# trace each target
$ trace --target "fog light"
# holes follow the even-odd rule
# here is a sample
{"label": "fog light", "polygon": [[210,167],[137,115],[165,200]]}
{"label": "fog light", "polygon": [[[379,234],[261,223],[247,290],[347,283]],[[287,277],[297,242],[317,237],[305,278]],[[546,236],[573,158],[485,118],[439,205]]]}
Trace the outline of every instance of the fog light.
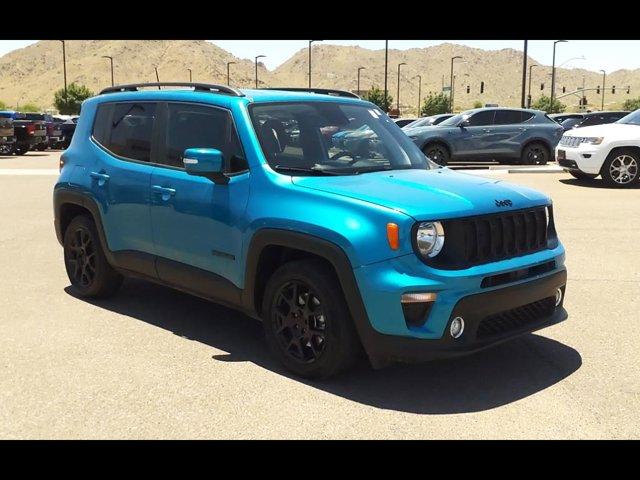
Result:
{"label": "fog light", "polygon": [[557,307],[561,304],[563,296],[563,294],[561,288],[559,288],[556,290],[555,297],[555,306]]}
{"label": "fog light", "polygon": [[450,327],[450,333],[452,337],[456,339],[460,337],[462,334],[464,330],[464,321],[462,317],[455,317],[452,321]]}

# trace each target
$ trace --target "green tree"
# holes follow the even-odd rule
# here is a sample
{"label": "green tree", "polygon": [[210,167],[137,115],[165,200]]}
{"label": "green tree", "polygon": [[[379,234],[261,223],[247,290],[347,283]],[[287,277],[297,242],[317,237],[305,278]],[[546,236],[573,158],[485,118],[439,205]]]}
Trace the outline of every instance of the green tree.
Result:
{"label": "green tree", "polygon": [[7,108],[6,103],[0,100],[0,110],[6,110]]}
{"label": "green tree", "polygon": [[26,104],[19,105],[19,111],[22,112],[40,112],[40,109],[41,110],[39,106],[33,103],[24,103]]}
{"label": "green tree", "polygon": [[75,83],[71,83],[68,87],[66,97],[64,88],[61,89],[55,92],[54,97],[54,104],[60,114],[67,115],[76,115],[80,113],[81,102],[94,95],[85,85],[79,85]]}
{"label": "green tree", "polygon": [[430,93],[428,97],[424,101],[423,105],[422,105],[420,114],[423,116],[428,116],[437,114],[448,113],[449,111],[449,97],[441,92],[436,94]]}
{"label": "green tree", "polygon": [[483,107],[483,103],[481,101],[477,100],[476,100],[473,105],[473,108],[481,108]]}
{"label": "green tree", "polygon": [[640,97],[639,97],[635,99],[627,99],[623,104],[622,109],[624,110],[633,111],[639,109],[640,109]]}
{"label": "green tree", "polygon": [[565,112],[566,106],[556,99],[553,100],[553,105],[550,104],[550,97],[543,95],[533,103],[531,107],[534,109],[545,111],[547,113],[560,113]]}
{"label": "green tree", "polygon": [[363,99],[370,102],[375,104],[384,111],[388,111],[389,108],[393,101],[393,97],[387,92],[387,97],[385,102],[384,91],[374,86],[367,92],[363,95]]}

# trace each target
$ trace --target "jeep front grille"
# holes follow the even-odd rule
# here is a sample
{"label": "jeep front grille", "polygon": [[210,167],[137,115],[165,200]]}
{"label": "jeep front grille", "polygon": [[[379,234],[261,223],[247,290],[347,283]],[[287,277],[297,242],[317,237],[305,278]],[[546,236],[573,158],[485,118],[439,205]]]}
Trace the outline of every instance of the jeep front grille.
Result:
{"label": "jeep front grille", "polygon": [[446,239],[442,251],[435,258],[427,260],[428,264],[437,268],[450,269],[460,269],[528,254],[549,248],[548,240],[555,237],[551,207],[542,206],[534,208],[487,215],[442,221]]}
{"label": "jeep front grille", "polygon": [[568,147],[572,147],[574,148],[579,147],[581,143],[585,140],[585,137],[581,137],[571,136],[564,135],[561,139],[559,143],[560,146]]}

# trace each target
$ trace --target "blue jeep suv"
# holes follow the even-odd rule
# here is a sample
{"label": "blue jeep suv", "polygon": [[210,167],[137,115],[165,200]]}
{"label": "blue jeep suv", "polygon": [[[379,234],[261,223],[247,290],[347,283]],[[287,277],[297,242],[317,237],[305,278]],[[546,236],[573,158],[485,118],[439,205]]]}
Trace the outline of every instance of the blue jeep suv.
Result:
{"label": "blue jeep suv", "polygon": [[405,132],[432,161],[444,166],[451,160],[496,160],[500,162],[516,160],[523,164],[546,164],[552,157],[554,150],[563,134],[563,129],[542,111],[507,108],[480,108],[466,111],[445,120],[437,125],[414,128]]}
{"label": "blue jeep suv", "polygon": [[[329,377],[350,365],[363,351],[375,369],[395,361],[416,361],[469,353],[566,319],[563,303],[566,280],[564,249],[556,236],[551,199],[537,191],[449,170],[429,161],[393,121],[376,106],[344,91],[242,90],[217,85],[166,83],[115,86],[84,102],[72,144],[61,157],[61,173],[53,191],[55,228],[72,288],[82,297],[105,297],[116,293],[124,276],[136,276],[230,306],[263,321],[267,344],[287,368],[304,377]],[[335,142],[336,133],[369,130],[356,142]],[[175,87],[149,91],[148,87]]]}

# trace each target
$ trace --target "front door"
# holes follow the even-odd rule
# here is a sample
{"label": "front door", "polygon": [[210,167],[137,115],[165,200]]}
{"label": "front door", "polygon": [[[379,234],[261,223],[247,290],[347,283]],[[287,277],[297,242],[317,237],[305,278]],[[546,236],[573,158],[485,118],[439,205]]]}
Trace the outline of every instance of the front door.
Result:
{"label": "front door", "polygon": [[489,141],[493,125],[494,110],[480,110],[469,117],[467,123],[463,126],[458,127],[459,132],[454,135],[454,149],[456,153],[456,157],[467,159],[478,159],[493,155],[493,153],[490,149],[490,145]]}
{"label": "front door", "polygon": [[[158,276],[169,283],[181,283],[177,271],[181,266],[194,267],[220,276],[240,287],[242,276],[240,271],[242,242],[242,221],[249,194],[249,175],[231,114],[228,110],[212,106],[184,103],[170,103],[162,105],[164,140],[161,148],[160,163],[152,172],[150,189],[151,199],[151,216],[155,249],[158,259]],[[222,152],[225,160],[225,170],[229,176],[228,184],[215,184],[209,179],[187,174],[183,167],[183,152],[189,148],[216,148]],[[165,258],[172,261],[172,268],[163,268]]]}

